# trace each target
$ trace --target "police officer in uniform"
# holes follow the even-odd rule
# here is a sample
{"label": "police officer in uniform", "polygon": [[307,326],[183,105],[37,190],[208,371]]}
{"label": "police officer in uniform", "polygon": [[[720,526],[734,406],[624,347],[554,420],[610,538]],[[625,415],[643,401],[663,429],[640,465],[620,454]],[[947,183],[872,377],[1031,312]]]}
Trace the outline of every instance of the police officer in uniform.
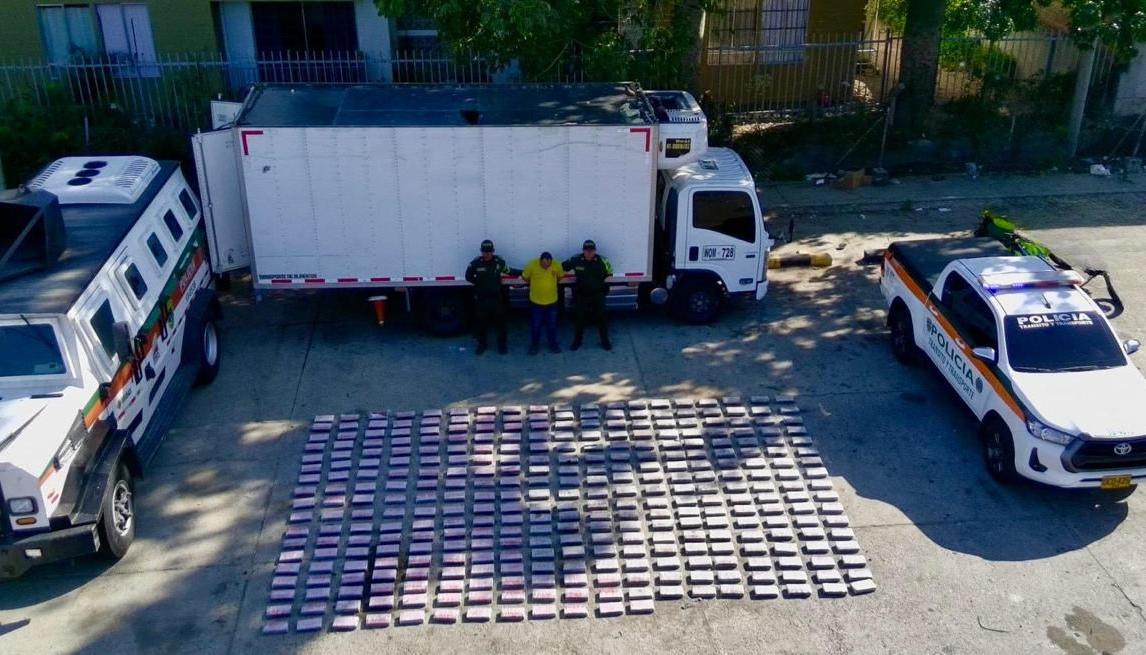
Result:
{"label": "police officer in uniform", "polygon": [[608,290],[605,280],[613,274],[612,266],[606,258],[597,254],[595,241],[587,240],[583,242],[583,251],[563,263],[562,268],[575,274],[574,295],[575,336],[569,350],[578,350],[582,344],[585,325],[594,322],[598,328],[602,348],[608,351],[612,349],[608,331],[608,318],[606,308],[606,298]]}
{"label": "police officer in uniform", "polygon": [[506,302],[501,279],[503,275],[517,275],[521,272],[510,268],[502,258],[494,254],[494,243],[487,239],[480,244],[480,256],[472,260],[466,270],[465,279],[474,286],[476,335],[477,345],[475,353],[481,356],[487,349],[487,334],[490,327],[497,329],[498,353],[507,354]]}

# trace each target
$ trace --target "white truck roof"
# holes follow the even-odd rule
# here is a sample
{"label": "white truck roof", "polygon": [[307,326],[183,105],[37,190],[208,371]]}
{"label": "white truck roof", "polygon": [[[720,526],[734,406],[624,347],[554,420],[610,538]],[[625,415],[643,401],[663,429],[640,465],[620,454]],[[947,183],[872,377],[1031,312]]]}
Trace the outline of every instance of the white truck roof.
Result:
{"label": "white truck roof", "polygon": [[709,148],[700,160],[673,170],[670,178],[673,185],[678,190],[686,185],[693,188],[702,187],[726,188],[731,187],[741,187],[755,191],[754,179],[741,158],[733,150],[726,148]]}
{"label": "white truck roof", "polygon": [[576,85],[520,85],[417,86],[367,85],[259,85],[250,93],[235,123],[239,126],[264,127],[452,127],[479,126],[652,125],[656,123],[655,114],[644,92],[634,83]]}

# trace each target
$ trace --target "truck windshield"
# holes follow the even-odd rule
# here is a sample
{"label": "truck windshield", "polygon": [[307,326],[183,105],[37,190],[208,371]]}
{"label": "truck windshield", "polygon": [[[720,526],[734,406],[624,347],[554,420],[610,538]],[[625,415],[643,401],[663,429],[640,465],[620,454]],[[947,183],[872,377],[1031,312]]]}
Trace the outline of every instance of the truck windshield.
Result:
{"label": "truck windshield", "polygon": [[0,325],[0,378],[51,375],[64,374],[66,370],[63,356],[52,327],[47,324]]}
{"label": "truck windshield", "polygon": [[1011,367],[1018,372],[1067,372],[1105,369],[1125,365],[1126,361],[1114,336],[1096,312],[1060,312],[1055,313],[1007,316],[1005,320],[1005,334],[1008,356]]}

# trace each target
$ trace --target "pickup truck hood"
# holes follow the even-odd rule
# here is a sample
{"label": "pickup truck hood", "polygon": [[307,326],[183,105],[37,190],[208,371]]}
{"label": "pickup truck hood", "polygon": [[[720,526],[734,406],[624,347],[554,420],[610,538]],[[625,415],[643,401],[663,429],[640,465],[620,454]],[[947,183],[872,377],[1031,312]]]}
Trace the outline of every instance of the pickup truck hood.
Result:
{"label": "pickup truck hood", "polygon": [[1111,369],[1068,373],[1013,373],[1014,388],[1020,397],[1037,416],[1051,427],[1077,434],[1084,433],[1096,439],[1121,439],[1146,436],[1146,380],[1134,365],[1128,365]]}

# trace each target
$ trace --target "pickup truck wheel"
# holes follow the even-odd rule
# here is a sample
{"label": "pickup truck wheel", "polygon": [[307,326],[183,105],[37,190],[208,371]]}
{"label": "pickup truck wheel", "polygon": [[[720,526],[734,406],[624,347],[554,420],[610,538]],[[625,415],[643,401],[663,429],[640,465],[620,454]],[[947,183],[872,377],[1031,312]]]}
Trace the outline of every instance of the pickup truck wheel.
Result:
{"label": "pickup truck wheel", "polygon": [[981,427],[980,434],[982,441],[984,463],[991,477],[1002,484],[1012,484],[1019,480],[1015,464],[1015,453],[1013,439],[1009,429],[1002,421],[996,418],[989,418]]}
{"label": "pickup truck wheel", "polygon": [[200,348],[199,369],[195,383],[199,385],[210,384],[218,375],[221,356],[220,345],[217,327],[213,319],[207,318],[202,323],[199,347]]}
{"label": "pickup truck wheel", "polygon": [[127,552],[134,539],[135,533],[134,488],[130,473],[125,465],[120,463],[112,475],[107,493],[103,504],[99,525],[99,531],[101,539],[101,556],[117,560],[122,558]]}
{"label": "pickup truck wheel", "polygon": [[715,283],[706,281],[684,281],[680,287],[674,290],[674,306],[675,312],[680,319],[689,324],[698,325],[710,324],[716,319],[720,312],[721,298],[720,290]]}
{"label": "pickup truck wheel", "polygon": [[892,350],[894,355],[901,363],[910,365],[916,363],[917,348],[914,342],[914,334],[912,321],[909,311],[901,305],[896,305],[892,310],[889,320]]}

